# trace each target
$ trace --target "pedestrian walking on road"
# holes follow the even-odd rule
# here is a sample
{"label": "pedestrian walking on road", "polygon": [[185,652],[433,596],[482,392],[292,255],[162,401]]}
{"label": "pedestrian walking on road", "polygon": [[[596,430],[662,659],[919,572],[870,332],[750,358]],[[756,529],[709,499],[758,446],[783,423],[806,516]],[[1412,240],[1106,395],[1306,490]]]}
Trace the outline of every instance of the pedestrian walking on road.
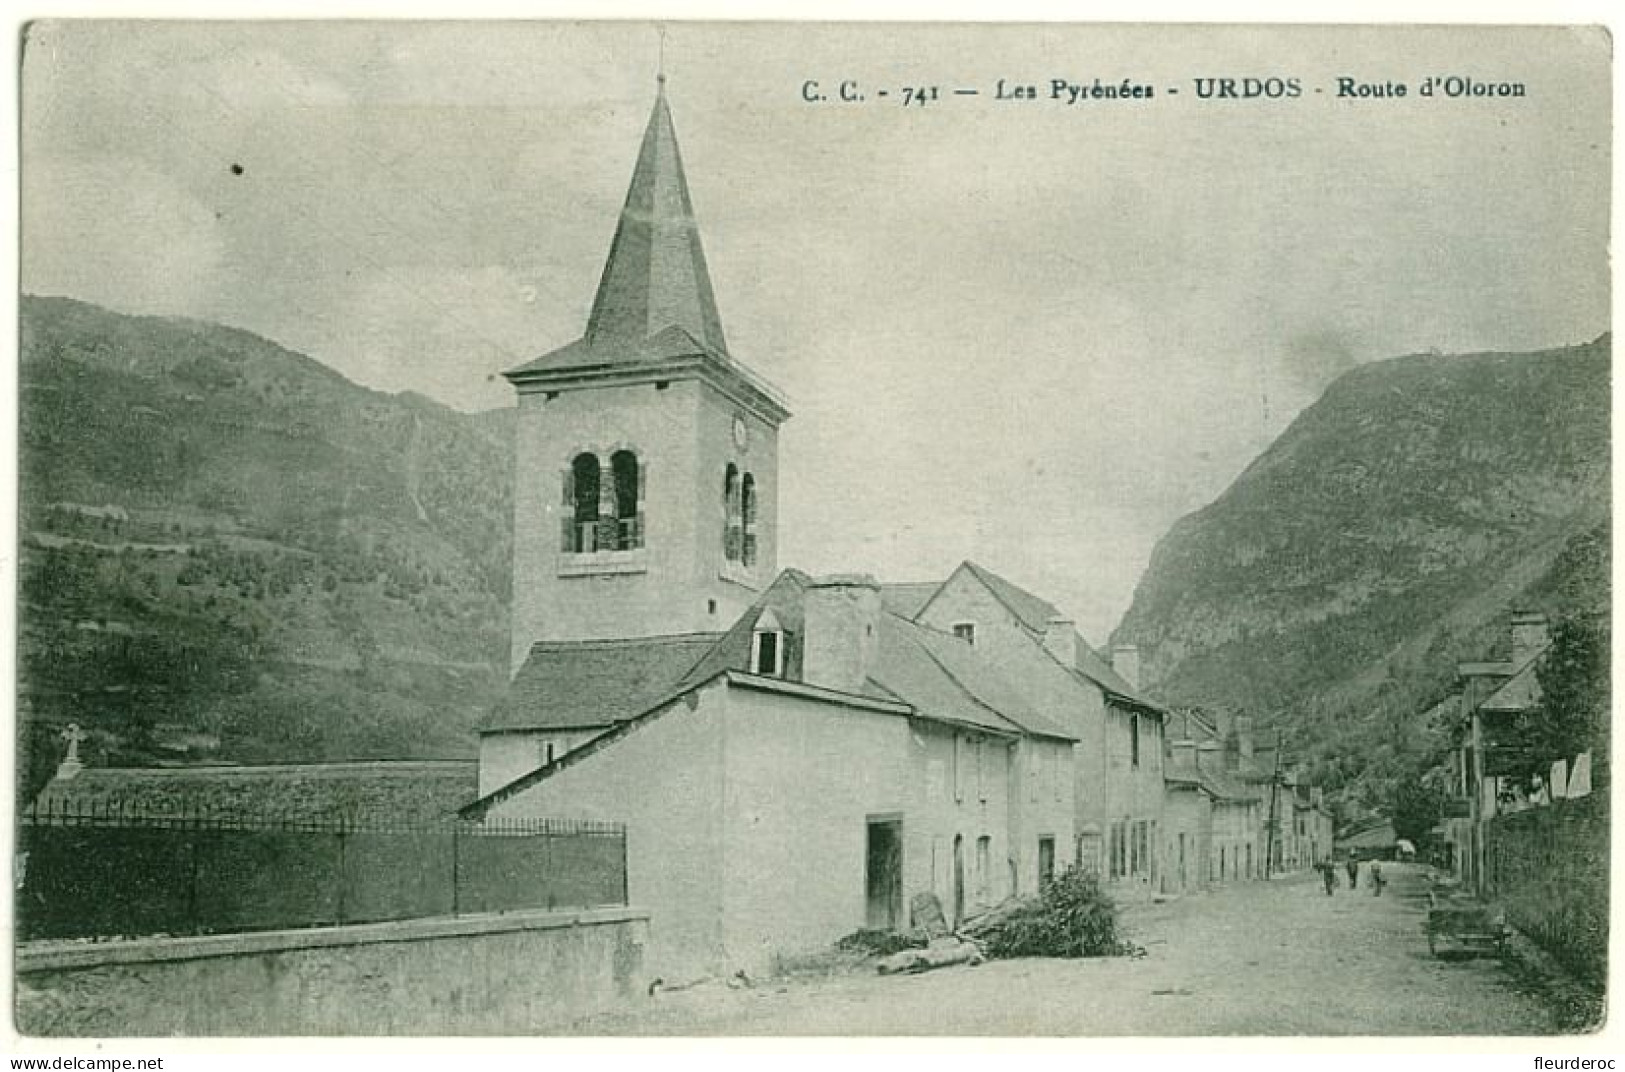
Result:
{"label": "pedestrian walking on road", "polygon": [[1348,877],[1349,887],[1352,891],[1357,888],[1358,872],[1358,858],[1351,852],[1346,863],[1346,869]]}
{"label": "pedestrian walking on road", "polygon": [[1326,895],[1332,897],[1336,884],[1335,868],[1329,860],[1325,860],[1316,865],[1322,876]]}
{"label": "pedestrian walking on road", "polygon": [[1369,869],[1369,880],[1373,888],[1373,896],[1380,897],[1386,882],[1378,861],[1372,860]]}

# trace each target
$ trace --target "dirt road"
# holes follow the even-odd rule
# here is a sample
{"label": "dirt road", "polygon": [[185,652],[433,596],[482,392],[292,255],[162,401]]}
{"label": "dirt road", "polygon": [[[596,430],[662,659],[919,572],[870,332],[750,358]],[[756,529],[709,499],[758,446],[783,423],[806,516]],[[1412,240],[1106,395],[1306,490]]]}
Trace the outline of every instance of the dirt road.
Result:
{"label": "dirt road", "polygon": [[713,985],[657,996],[645,1007],[579,1024],[580,1034],[739,1035],[1038,1035],[1043,1036],[1544,1034],[1559,1030],[1556,1014],[1543,1000],[1516,987],[1512,975],[1493,958],[1445,960],[1429,956],[1424,935],[1425,879],[1421,868],[1392,864],[1384,897],[1342,886],[1329,898],[1308,874],[1243,885],[1124,911],[1131,937],[1148,950],[1144,958],[1004,961],[902,977],[861,974],[758,984],[746,990]]}

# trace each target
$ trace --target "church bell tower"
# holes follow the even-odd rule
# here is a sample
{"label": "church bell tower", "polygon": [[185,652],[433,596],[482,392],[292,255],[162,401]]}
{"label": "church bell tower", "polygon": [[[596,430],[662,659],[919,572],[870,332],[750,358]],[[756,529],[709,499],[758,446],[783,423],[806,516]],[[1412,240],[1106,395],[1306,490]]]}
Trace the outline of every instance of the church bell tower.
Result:
{"label": "church bell tower", "polygon": [[777,432],[789,413],[779,392],[728,352],[693,211],[662,78],[584,334],[578,340],[503,374],[518,391],[515,443],[512,668],[516,673],[534,642],[595,640],[720,631],[728,628],[776,573]]}

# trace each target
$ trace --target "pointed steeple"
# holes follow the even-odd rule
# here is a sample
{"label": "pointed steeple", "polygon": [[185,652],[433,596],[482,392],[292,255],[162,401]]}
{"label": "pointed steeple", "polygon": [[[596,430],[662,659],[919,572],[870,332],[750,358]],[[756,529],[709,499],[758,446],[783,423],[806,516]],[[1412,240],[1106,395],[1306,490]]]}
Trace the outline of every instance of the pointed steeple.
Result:
{"label": "pointed steeple", "polygon": [[614,238],[593,305],[585,336],[586,345],[595,350],[607,347],[638,347],[651,337],[673,327],[683,329],[704,347],[726,354],[726,345],[698,232],[661,74],[658,78],[659,87]]}

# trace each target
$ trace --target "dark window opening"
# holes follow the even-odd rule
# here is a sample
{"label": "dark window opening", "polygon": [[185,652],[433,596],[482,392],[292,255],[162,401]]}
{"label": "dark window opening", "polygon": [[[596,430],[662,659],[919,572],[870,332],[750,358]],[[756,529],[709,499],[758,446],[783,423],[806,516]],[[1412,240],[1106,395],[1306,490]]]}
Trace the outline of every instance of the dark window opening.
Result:
{"label": "dark window opening", "polygon": [[974,646],[976,628],[974,623],[964,622],[953,624],[952,629],[953,635],[964,640]]}
{"label": "dark window opening", "polygon": [[742,477],[741,488],[742,538],[741,559],[745,566],[755,566],[757,555],[756,517],[757,511],[757,498],[755,482],[753,474],[747,473]]}
{"label": "dark window opening", "polygon": [[614,487],[615,527],[613,534],[615,550],[630,550],[643,546],[643,519],[641,507],[643,495],[639,462],[635,454],[627,450],[616,451],[610,460]]}
{"label": "dark window opening", "polygon": [[724,496],[725,518],[724,548],[726,560],[738,561],[742,558],[743,531],[740,478],[738,468],[730,462],[726,467],[724,482]]}
{"label": "dark window opening", "polygon": [[1038,843],[1038,880],[1040,888],[1053,879],[1054,873],[1055,842],[1053,837],[1041,837]]}
{"label": "dark window opening", "polygon": [[562,550],[568,553],[586,553],[598,550],[600,489],[601,472],[598,458],[593,453],[583,453],[576,456],[567,475],[564,496],[569,515],[566,519]]}
{"label": "dark window opening", "polygon": [[1140,764],[1140,721],[1138,715],[1130,715],[1130,737],[1131,765],[1137,768]]}
{"label": "dark window opening", "polygon": [[903,860],[903,835],[901,819],[868,819],[867,824],[865,881],[866,903],[866,923],[869,928],[888,931],[900,929],[904,925],[902,868]]}

